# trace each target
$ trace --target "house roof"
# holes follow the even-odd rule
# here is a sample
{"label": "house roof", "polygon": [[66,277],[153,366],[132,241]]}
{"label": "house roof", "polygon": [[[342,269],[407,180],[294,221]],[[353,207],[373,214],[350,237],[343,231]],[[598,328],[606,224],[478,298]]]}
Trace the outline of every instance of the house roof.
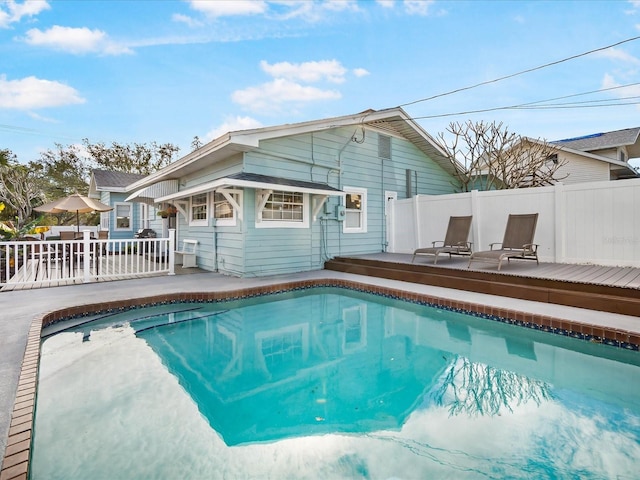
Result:
{"label": "house roof", "polygon": [[568,147],[576,150],[588,152],[624,146],[626,146],[630,158],[636,158],[640,157],[640,127],[618,130],[609,132],[599,133],[559,140],[550,143]]}
{"label": "house roof", "polygon": [[[611,158],[585,150],[581,150],[561,141],[547,142],[556,146],[559,150],[563,151],[609,164],[611,171],[616,173],[617,179],[636,178],[640,176],[640,174],[627,162]],[[538,139],[527,138],[527,141],[539,143],[542,141]]]}
{"label": "house roof", "polygon": [[201,193],[216,189],[228,187],[238,187],[260,189],[277,189],[277,190],[307,193],[315,195],[319,195],[340,196],[345,194],[341,190],[322,183],[294,180],[278,177],[248,173],[243,173],[245,172],[231,175],[221,178],[154,199],[157,203],[184,198]]}
{"label": "house roof", "polygon": [[127,186],[146,177],[146,175],[141,174],[95,169],[92,171],[91,190],[98,191],[124,191]]}
{"label": "house roof", "polygon": [[176,179],[200,170],[203,166],[218,162],[236,154],[258,149],[260,140],[265,140],[341,127],[369,127],[383,130],[403,137],[410,141],[445,170],[453,173],[454,167],[433,138],[407,115],[400,107],[381,110],[368,110],[357,114],[306,122],[230,132],[223,135],[160,170],[149,175],[128,187],[128,191],[139,189],[162,180]]}

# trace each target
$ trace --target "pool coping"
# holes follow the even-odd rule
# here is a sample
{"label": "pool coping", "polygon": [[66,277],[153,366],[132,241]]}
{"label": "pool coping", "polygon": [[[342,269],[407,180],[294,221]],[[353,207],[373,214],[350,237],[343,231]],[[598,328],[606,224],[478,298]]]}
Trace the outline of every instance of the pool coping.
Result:
{"label": "pool coping", "polygon": [[319,278],[291,281],[225,291],[169,293],[69,307],[42,314],[33,319],[29,329],[26,348],[21,367],[5,452],[0,473],[0,480],[28,479],[37,389],[42,328],[60,321],[100,312],[123,310],[130,308],[176,302],[214,302],[244,299],[318,287],[338,287],[450,310],[521,327],[528,328],[635,351],[640,350],[640,333],[617,328],[563,319],[549,315],[539,314],[508,308],[485,305],[361,282],[355,280]]}

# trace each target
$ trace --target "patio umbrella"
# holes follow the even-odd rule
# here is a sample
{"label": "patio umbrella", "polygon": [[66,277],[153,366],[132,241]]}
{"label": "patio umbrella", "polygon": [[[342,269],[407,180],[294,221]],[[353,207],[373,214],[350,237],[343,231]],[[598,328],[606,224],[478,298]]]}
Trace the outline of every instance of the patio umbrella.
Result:
{"label": "patio umbrella", "polygon": [[66,212],[75,212],[78,232],[79,233],[79,213],[100,212],[104,212],[112,210],[114,208],[90,198],[77,193],[34,208],[37,212],[51,213],[56,214]]}

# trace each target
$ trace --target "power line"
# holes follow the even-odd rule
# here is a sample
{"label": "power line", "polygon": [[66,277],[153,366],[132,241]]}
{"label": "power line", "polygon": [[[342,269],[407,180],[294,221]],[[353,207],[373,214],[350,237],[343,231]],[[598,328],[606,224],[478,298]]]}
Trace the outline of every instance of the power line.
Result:
{"label": "power line", "polygon": [[[640,82],[613,87],[557,97],[514,105],[495,107],[450,113],[410,117],[414,120],[440,118],[454,116],[466,115],[504,110],[527,109],[532,109],[573,108],[581,108],[582,104],[586,103],[612,101],[615,100],[597,100],[564,104],[539,105],[537,104],[559,100],[598,93],[640,85]],[[604,105],[592,105],[591,108],[601,106],[630,105],[636,104],[639,102],[620,103]],[[636,97],[623,97],[619,100],[631,99]],[[574,106],[566,106],[564,105],[576,105]]]}
{"label": "power line", "polygon": [[515,73],[494,79],[482,82],[469,86],[456,89],[451,91],[399,105],[401,107],[403,107],[423,102],[450,95],[475,88],[485,85],[494,83],[517,76],[545,68],[585,56],[596,52],[605,50],[626,43],[640,39],[640,36],[636,36],[607,46],[602,47],[579,54],[559,60],[535,67],[531,68]]}

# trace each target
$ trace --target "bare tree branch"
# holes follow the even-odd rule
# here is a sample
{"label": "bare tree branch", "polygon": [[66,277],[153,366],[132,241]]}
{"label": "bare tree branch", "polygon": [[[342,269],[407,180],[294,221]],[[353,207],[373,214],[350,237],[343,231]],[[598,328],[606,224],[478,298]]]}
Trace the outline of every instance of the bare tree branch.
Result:
{"label": "bare tree branch", "polygon": [[[558,176],[558,169],[567,162],[558,160],[557,147],[543,140],[524,137],[511,132],[502,123],[468,122],[464,123],[452,122],[447,129],[448,134],[440,133],[437,140],[438,144],[447,154],[451,162],[455,167],[456,177],[463,192],[475,189],[507,189],[533,187],[551,185],[565,178]],[[447,137],[452,137],[448,142]]]}

